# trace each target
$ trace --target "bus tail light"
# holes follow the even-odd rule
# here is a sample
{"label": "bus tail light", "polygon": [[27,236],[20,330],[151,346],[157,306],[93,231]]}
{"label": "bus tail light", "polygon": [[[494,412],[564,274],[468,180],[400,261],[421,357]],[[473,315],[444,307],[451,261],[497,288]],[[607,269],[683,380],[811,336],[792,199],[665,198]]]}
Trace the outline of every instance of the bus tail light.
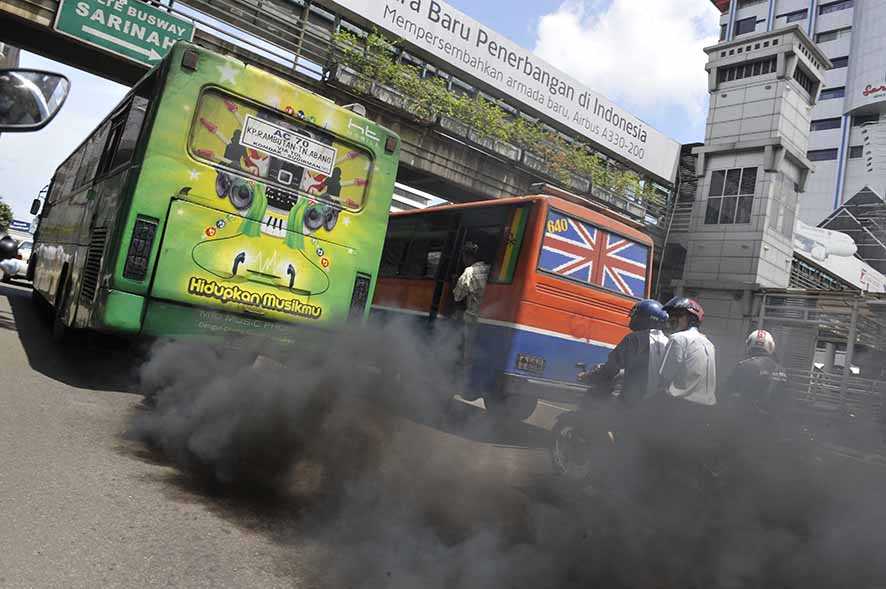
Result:
{"label": "bus tail light", "polygon": [[182,68],[192,71],[197,71],[198,67],[199,59],[199,55],[196,51],[192,50],[186,50],[182,56],[182,60],[181,64]]}
{"label": "bus tail light", "polygon": [[148,261],[157,230],[158,220],[148,217],[138,216],[136,220],[128,250],[123,274],[124,278],[141,281],[145,279],[147,272]]}
{"label": "bus tail light", "polygon": [[355,280],[349,314],[349,319],[357,318],[364,313],[368,299],[369,289],[371,280],[371,276],[367,274],[358,273]]}

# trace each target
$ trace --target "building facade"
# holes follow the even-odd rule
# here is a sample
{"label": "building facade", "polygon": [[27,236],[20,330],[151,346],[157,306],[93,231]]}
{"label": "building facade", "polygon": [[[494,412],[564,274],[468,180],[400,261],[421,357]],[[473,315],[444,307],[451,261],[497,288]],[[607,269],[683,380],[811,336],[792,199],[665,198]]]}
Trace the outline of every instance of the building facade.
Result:
{"label": "building facade", "polygon": [[[797,25],[772,31],[753,33],[706,48],[709,97],[709,107],[704,144],[690,149],[695,159],[694,198],[681,189],[672,220],[667,252],[683,249],[682,277],[672,281],[673,292],[698,298],[706,310],[704,330],[717,345],[718,357],[730,364],[740,356],[744,338],[735,336],[751,330],[754,295],[762,289],[784,289],[790,285],[794,258],[794,242],[799,204],[811,176],[813,164],[807,157],[811,116],[830,62],[801,28]],[[691,187],[690,169],[681,175],[681,186]]]}
{"label": "building facade", "polygon": [[739,40],[758,33],[799,26],[830,61],[830,67],[825,73],[818,101],[810,115],[807,157],[813,165],[800,202],[799,219],[812,226],[818,225],[843,203],[868,186],[880,194],[886,193],[886,0],[711,0],[722,12],[720,34],[721,41]]}

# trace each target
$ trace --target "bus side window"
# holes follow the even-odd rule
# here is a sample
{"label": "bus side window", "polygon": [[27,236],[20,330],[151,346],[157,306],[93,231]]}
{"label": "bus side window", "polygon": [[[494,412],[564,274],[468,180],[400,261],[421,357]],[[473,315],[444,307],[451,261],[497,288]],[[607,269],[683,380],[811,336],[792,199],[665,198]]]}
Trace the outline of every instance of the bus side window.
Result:
{"label": "bus side window", "polygon": [[128,113],[110,168],[112,170],[131,161],[145,120],[148,101],[141,97],[135,96]]}
{"label": "bus side window", "polygon": [[379,271],[380,276],[385,277],[398,277],[409,242],[409,239],[405,237],[393,237],[386,240],[382,254],[382,259]]}
{"label": "bus side window", "polygon": [[412,241],[407,252],[405,261],[401,268],[400,276],[406,278],[434,278],[434,274],[429,274],[429,262],[431,258],[430,254],[442,251],[444,243],[443,238],[424,237]]}
{"label": "bus side window", "polygon": [[112,119],[109,133],[95,177],[100,177],[113,168],[112,163],[124,131],[126,120],[129,110],[129,104]]}
{"label": "bus side window", "polygon": [[50,193],[47,197],[47,203],[51,205],[67,197],[73,189],[85,148],[85,145],[77,149],[58,169]]}
{"label": "bus side window", "polygon": [[80,164],[75,183],[74,188],[79,188],[92,181],[95,177],[97,168],[105,146],[111,121],[105,121],[93,134],[89,139],[84,146],[83,158]]}

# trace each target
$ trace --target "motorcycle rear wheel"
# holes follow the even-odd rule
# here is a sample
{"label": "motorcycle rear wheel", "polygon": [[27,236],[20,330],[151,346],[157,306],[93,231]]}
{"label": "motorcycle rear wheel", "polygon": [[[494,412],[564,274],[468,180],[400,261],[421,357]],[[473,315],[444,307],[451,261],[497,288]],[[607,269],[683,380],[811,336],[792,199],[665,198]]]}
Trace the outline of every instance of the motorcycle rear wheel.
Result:
{"label": "motorcycle rear wheel", "polygon": [[558,423],[552,431],[551,458],[553,468],[556,473],[571,481],[579,482],[589,479],[592,471],[591,449],[588,441],[580,434],[579,430],[574,424],[564,423]]}

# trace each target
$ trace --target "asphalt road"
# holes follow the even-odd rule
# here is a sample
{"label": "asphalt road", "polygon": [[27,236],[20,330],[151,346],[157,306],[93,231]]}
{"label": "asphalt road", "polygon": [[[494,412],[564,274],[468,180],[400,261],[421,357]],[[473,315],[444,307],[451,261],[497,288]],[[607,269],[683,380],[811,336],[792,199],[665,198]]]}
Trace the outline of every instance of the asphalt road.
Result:
{"label": "asphalt road", "polygon": [[[562,495],[552,481],[547,451],[550,425],[567,406],[543,401],[527,422],[504,425],[490,420],[480,404],[456,403],[444,423],[425,424],[370,408],[360,419],[383,433],[382,457],[369,480],[335,495],[323,490],[316,472],[307,467],[298,469],[279,494],[220,491],[198,483],[159,454],[126,437],[132,418],[145,411],[136,376],[146,354],[135,345],[104,336],[76,337],[63,347],[50,340],[49,326],[32,303],[27,284],[0,284],[0,587],[485,587],[545,586],[545,579],[528,576],[556,557],[569,567],[586,564],[595,550],[583,549],[580,543],[601,536],[574,514],[575,507],[593,507],[594,522],[603,522],[609,512],[584,495]],[[853,525],[872,528],[846,538],[864,538],[834,556],[833,571],[854,571],[853,554],[869,564],[870,535],[883,535],[871,507],[857,504],[861,493],[879,510],[886,468],[878,455],[831,451],[828,460],[840,460],[829,480],[843,481]],[[621,570],[629,572],[650,555],[643,551],[641,560],[627,558]],[[747,542],[758,544],[773,539],[763,532]],[[580,534],[561,544],[564,528]],[[631,511],[620,514],[625,523],[634,520]],[[578,550],[563,557],[563,547]],[[840,586],[877,586],[858,582]]]}
{"label": "asphalt road", "polygon": [[[0,285],[0,566],[0,587],[124,587],[147,586],[206,587],[309,587],[322,585],[323,573],[315,564],[317,553],[333,549],[304,532],[305,506],[276,497],[271,503],[215,495],[196,486],[169,463],[124,436],[130,416],[143,409],[135,382],[140,359],[131,345],[108,338],[79,338],[63,349],[49,339],[49,327],[34,307],[27,284]],[[454,433],[398,419],[399,426],[422,445],[491,476],[485,480],[500,480],[505,491],[495,494],[496,507],[506,516],[508,501],[521,502],[521,494],[508,490],[548,474],[546,429],[561,409],[546,402],[528,422],[491,434],[481,408],[463,404],[465,420],[474,424]],[[470,507],[455,517],[473,518]]]}

